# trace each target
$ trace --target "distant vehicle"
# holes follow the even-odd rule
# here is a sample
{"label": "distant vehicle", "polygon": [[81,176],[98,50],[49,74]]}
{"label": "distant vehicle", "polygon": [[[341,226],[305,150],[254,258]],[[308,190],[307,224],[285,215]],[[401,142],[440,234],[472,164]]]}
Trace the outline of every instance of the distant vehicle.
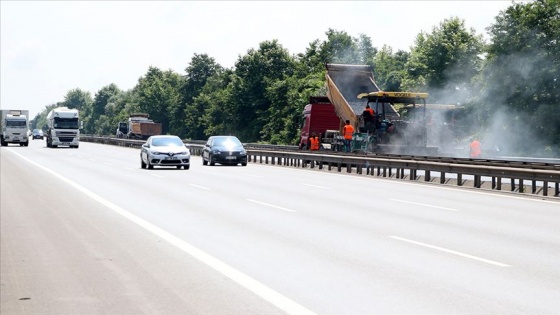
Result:
{"label": "distant vehicle", "polygon": [[0,137],[0,142],[1,146],[6,146],[11,143],[15,144],[19,144],[21,146],[28,146],[29,142],[29,133],[28,135],[29,127],[29,110],[17,110],[1,109],[0,112],[1,116],[0,127],[1,132]]}
{"label": "distant vehicle", "polygon": [[162,123],[157,123],[150,119],[148,113],[136,113],[129,116],[128,122],[119,122],[118,127],[115,135],[119,138],[137,139],[146,140],[151,136],[158,135],[162,134]]}
{"label": "distant vehicle", "polygon": [[38,139],[44,139],[44,134],[43,130],[39,129],[34,129],[32,132],[32,138],[33,140]]}
{"label": "distant vehicle", "polygon": [[203,165],[209,165],[213,166],[217,163],[224,165],[235,165],[240,164],[243,166],[247,166],[247,152],[238,138],[234,136],[210,136],[208,139],[202,152]]}
{"label": "distant vehicle", "polygon": [[190,151],[180,138],[174,135],[156,135],[148,138],[145,144],[143,144],[140,152],[141,166],[142,170],[146,168],[151,169],[155,166],[176,166],[178,170],[182,167],[187,170],[190,168]]}

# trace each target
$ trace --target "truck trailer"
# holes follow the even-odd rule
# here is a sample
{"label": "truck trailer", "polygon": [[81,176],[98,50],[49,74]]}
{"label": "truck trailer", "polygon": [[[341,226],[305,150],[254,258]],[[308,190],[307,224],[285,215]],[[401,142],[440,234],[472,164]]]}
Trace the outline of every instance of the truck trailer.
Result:
{"label": "truck trailer", "polygon": [[82,123],[79,118],[79,109],[70,109],[67,107],[57,107],[50,111],[47,116],[47,122],[48,128],[46,136],[46,143],[48,148],[56,148],[59,146],[67,146],[71,148],[79,148],[80,128],[82,127]]}
{"label": "truck trailer", "polygon": [[131,139],[140,139],[144,140],[148,139],[151,135],[162,135],[162,123],[157,123],[150,119],[148,114],[144,113],[137,113],[135,114],[131,114],[127,122],[120,122],[117,129],[116,136],[120,138],[125,137]]}
{"label": "truck trailer", "polygon": [[0,139],[1,146],[6,146],[10,143],[18,144],[21,146],[28,146],[29,142],[29,138],[28,134],[29,128],[29,110],[17,110],[1,109],[1,125],[2,133]]}

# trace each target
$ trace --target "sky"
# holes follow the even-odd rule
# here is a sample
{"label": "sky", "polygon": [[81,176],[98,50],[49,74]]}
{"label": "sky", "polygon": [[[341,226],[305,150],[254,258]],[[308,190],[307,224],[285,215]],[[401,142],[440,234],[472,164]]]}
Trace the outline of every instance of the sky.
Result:
{"label": "sky", "polygon": [[410,51],[416,37],[422,31],[429,33],[446,19],[457,17],[465,21],[465,26],[488,39],[486,28],[495,22],[495,16],[513,4],[511,0],[491,1],[238,1],[0,1],[0,109],[28,109],[32,119],[49,105],[63,100],[68,91],[78,88],[91,93],[92,97],[103,87],[113,83],[124,91],[134,87],[151,66],[184,74],[194,54],[207,54],[223,67],[230,68],[250,49],[258,49],[260,42],[276,40],[291,54],[303,53],[313,40],[325,41],[327,30],[344,31],[353,38],[363,34],[371,38],[373,46],[379,49],[386,45],[392,47],[393,51],[402,50]]}

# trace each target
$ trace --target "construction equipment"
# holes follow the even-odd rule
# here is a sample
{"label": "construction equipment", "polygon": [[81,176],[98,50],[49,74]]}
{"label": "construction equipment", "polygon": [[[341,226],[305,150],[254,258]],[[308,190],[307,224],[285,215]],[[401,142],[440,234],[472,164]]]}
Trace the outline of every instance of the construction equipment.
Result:
{"label": "construction equipment", "polygon": [[[432,155],[437,153],[438,147],[428,147],[427,134],[427,129],[426,100],[429,93],[405,92],[392,92],[376,91],[378,92],[363,93],[359,94],[356,98],[366,100],[368,105],[373,108],[376,114],[375,128],[373,135],[373,151],[386,153],[399,154]],[[406,116],[402,117],[397,111],[398,117],[393,119],[395,107],[398,106],[401,112],[405,112]]]}

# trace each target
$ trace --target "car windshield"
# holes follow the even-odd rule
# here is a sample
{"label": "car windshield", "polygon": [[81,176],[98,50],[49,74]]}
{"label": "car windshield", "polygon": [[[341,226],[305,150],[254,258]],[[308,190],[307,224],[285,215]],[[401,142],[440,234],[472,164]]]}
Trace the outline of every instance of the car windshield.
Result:
{"label": "car windshield", "polygon": [[172,146],[179,147],[184,146],[184,144],[179,137],[162,137],[160,138],[156,138],[152,139],[152,145],[155,146]]}
{"label": "car windshield", "polygon": [[228,147],[229,148],[234,147],[238,147],[242,146],[241,142],[235,137],[219,137],[214,140],[213,143],[214,146]]}

